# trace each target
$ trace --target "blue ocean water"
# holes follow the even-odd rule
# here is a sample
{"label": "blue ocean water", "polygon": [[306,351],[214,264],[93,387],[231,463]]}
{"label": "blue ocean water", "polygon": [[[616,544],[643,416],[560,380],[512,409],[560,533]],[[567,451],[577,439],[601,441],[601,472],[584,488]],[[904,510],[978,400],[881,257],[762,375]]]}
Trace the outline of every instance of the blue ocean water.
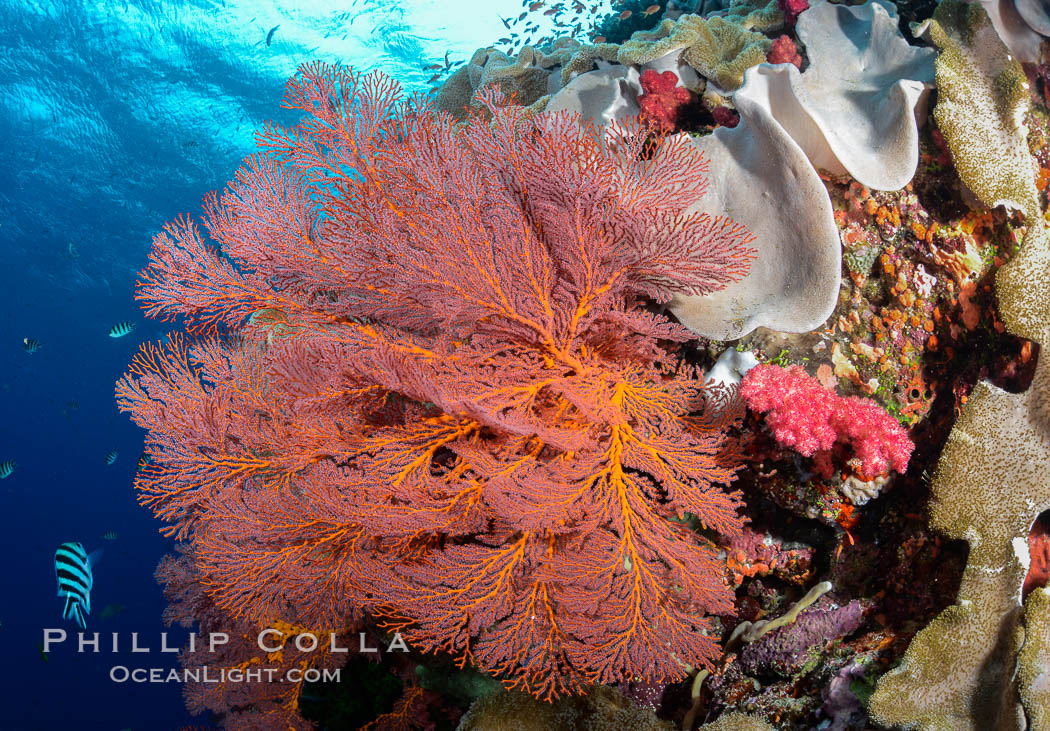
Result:
{"label": "blue ocean water", "polygon": [[[462,60],[505,33],[500,17],[520,13],[521,0],[487,0],[482,11],[474,0],[413,1],[347,0],[186,0],[179,3],[147,0],[0,0],[0,293],[0,462],[15,460],[15,472],[0,481],[4,527],[0,534],[0,632],[4,653],[0,729],[163,729],[207,722],[186,713],[177,683],[114,682],[121,668],[176,668],[175,655],[160,652],[164,600],[152,572],[173,543],[157,533],[160,523],[136,503],[132,483],[144,436],[116,407],[112,388],[142,341],[162,338],[165,326],[143,318],[132,296],[137,271],[144,265],[152,236],[179,213],[198,214],[204,193],[221,188],[253,146],[253,132],[265,122],[295,123],[280,106],[284,83],[301,63],[315,59],[348,64],[359,70],[380,69],[399,80],[408,92],[426,89],[435,62]],[[95,576],[88,632],[100,632],[99,653],[77,651],[75,625],[61,618],[63,601],[56,596],[53,556],[59,543],[80,540],[88,551],[105,548]],[[44,631],[63,628],[70,638],[42,653]],[[107,337],[110,327],[127,320],[136,326],[125,338]],[[168,644],[179,647],[187,633],[171,629]],[[132,632],[150,652],[131,653]],[[39,351],[26,352],[24,338],[40,341]],[[104,459],[112,449],[119,453],[111,466]],[[111,633],[119,635],[118,651],[112,652]]]}

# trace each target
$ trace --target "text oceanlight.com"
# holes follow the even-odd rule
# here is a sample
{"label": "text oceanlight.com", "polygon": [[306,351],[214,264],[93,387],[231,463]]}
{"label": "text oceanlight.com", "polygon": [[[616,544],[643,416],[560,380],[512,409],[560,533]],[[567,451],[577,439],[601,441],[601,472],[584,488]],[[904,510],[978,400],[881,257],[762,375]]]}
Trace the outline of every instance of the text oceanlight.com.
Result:
{"label": "text oceanlight.com", "polygon": [[280,682],[296,683],[303,682],[340,682],[340,669],[294,668],[283,671],[276,668],[225,668],[217,669],[206,667],[187,669],[159,668],[130,668],[120,665],[111,668],[109,675],[111,680],[117,683],[131,682],[136,683],[187,683],[191,682],[202,683]]}

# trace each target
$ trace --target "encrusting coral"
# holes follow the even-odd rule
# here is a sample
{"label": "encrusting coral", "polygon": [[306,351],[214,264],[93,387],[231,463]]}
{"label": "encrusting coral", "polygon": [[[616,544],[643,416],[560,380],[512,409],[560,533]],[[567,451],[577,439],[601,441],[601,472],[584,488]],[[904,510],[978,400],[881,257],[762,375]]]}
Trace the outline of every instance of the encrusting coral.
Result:
{"label": "encrusting coral", "polygon": [[1018,657],[1019,693],[1027,713],[1028,727],[1031,731],[1050,731],[1050,588],[1035,589],[1026,601],[1024,609],[1025,625],[1025,643]]}
{"label": "encrusting coral", "polygon": [[796,620],[765,635],[743,648],[739,655],[739,661],[743,668],[756,675],[772,672],[789,677],[797,672],[809,661],[811,648],[818,649],[853,632],[863,624],[863,611],[859,601],[854,600],[841,607],[819,606],[805,610]]}
{"label": "encrusting coral", "polygon": [[705,731],[773,731],[773,727],[760,718],[741,713],[730,713],[722,716],[715,721],[699,727]]}
{"label": "encrusting coral", "polygon": [[990,207],[1003,205],[1038,216],[1039,208],[1035,179],[1037,166],[1028,149],[1025,117],[1031,106],[1025,74],[1019,63],[1011,57],[996,34],[980,4],[953,0],[946,0],[940,4],[934,17],[917,30],[928,35],[941,51],[935,62],[938,102],[933,113],[939,129],[947,143],[960,176],[981,201]]}
{"label": "encrusting coral", "polygon": [[1026,636],[1019,623],[1021,616],[1021,589],[1027,570],[1027,535],[1034,516],[1050,507],[1050,485],[1044,477],[1050,470],[1050,363],[1042,358],[1029,391],[1015,395],[985,383],[978,384],[950,435],[932,483],[931,525],[951,538],[967,540],[970,545],[969,561],[955,603],[915,636],[902,665],[882,678],[870,705],[873,717],[885,724],[916,724],[925,729],[1024,729],[1023,713],[1018,701],[1014,665]]}
{"label": "encrusting coral", "polygon": [[561,699],[553,703],[545,703],[525,694],[508,691],[501,691],[478,700],[463,717],[456,731],[548,731],[564,729],[577,729],[587,731],[673,731],[672,723],[657,718],[653,711],[630,703],[612,688],[597,686],[590,689],[585,696]]}
{"label": "encrusting coral", "polygon": [[[984,381],[976,386],[950,435],[932,483],[931,525],[951,537],[968,541],[971,550],[956,602],[916,635],[901,666],[881,678],[869,709],[878,722],[930,729],[1024,729],[1040,709],[1028,705],[1033,696],[1031,685],[1019,689],[1018,662],[1037,653],[1046,641],[1038,599],[1022,625],[1022,586],[1029,568],[1028,537],[1032,524],[1050,502],[1050,361],[1040,356],[1029,390],[1015,395]],[[1020,252],[999,271],[996,284],[1006,328],[1019,335],[1050,344],[1050,310],[1045,301],[1047,291],[1047,230],[1037,192],[1035,164],[1027,147],[1024,118],[1029,90],[1021,69],[999,40],[980,5],[943,0],[927,30],[942,49],[936,65],[941,97],[934,112],[959,163],[959,176],[985,204],[1014,206],[1024,213],[1027,230]]]}

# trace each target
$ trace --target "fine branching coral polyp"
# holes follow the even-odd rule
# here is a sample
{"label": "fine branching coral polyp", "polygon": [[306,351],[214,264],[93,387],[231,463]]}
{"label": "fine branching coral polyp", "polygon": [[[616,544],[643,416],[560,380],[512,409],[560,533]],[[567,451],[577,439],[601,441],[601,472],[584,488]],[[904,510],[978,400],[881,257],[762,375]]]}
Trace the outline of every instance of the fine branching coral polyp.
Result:
{"label": "fine branching coral polyp", "polygon": [[489,91],[481,96],[485,111],[461,128],[419,96],[405,102],[391,79],[311,63],[290,82],[286,105],[305,113],[295,129],[265,128],[259,135],[261,153],[247,160],[223,195],[207,198],[203,226],[218,247],[208,244],[192,220],[179,218],[158,235],[137,293],[150,316],[184,318],[193,336],[143,348],[118,386],[119,403],[149,434],[152,463],[136,478],[139,497],[182,539],[190,540],[211,601],[234,616],[261,624],[291,616],[307,626],[340,627],[372,612],[421,648],[445,650],[541,697],[632,677],[674,679],[720,655],[703,613],[729,611],[733,602],[717,552],[684,524],[686,512],[710,530],[732,535],[740,531],[739,495],[725,491],[741,458],[726,430],[741,414],[736,394],[703,386],[699,373],[676,357],[677,346],[692,335],[648,306],[678,292],[710,292],[745,274],[751,257],[746,231],[729,220],[682,213],[704,192],[706,164],[686,136],[661,137],[640,126],[593,127],[568,114],[530,115]]}

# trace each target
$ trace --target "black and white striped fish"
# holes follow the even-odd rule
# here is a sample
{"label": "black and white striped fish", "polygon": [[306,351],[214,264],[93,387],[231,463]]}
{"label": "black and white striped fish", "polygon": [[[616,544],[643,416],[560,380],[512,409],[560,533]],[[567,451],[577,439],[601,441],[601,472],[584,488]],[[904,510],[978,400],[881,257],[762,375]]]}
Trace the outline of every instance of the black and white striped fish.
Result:
{"label": "black and white striped fish", "polygon": [[134,329],[135,325],[133,322],[126,321],[117,324],[110,328],[108,332],[109,337],[114,338],[120,338],[130,333]]}
{"label": "black and white striped fish", "polygon": [[37,339],[27,337],[23,339],[23,348],[26,353],[33,354],[37,352],[41,348],[41,344]]}
{"label": "black and white striped fish", "polygon": [[101,556],[101,551],[97,551],[88,556],[81,542],[68,542],[60,545],[55,554],[55,570],[59,597],[65,597],[62,619],[73,620],[82,629],[86,629],[86,616],[91,613],[90,594],[93,584],[92,568]]}
{"label": "black and white striped fish", "polygon": [[0,479],[4,479],[10,476],[13,472],[16,466],[16,460],[7,460],[0,463]]}
{"label": "black and white striped fish", "polygon": [[117,449],[113,449],[106,454],[104,460],[107,466],[113,465],[117,459],[119,455],[119,451]]}

